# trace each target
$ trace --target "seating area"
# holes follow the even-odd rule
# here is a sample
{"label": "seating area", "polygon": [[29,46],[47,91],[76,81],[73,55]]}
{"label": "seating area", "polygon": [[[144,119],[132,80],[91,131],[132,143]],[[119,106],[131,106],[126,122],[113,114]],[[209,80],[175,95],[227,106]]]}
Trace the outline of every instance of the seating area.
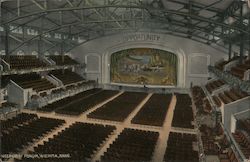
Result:
{"label": "seating area", "polygon": [[49,141],[44,143],[44,144],[34,148],[33,154],[69,154],[69,156],[65,158],[47,158],[43,159],[35,158],[25,158],[21,160],[16,160],[18,161],[27,162],[32,161],[36,162],[40,161],[55,162],[59,162],[63,161],[72,162],[88,161],[91,157],[94,152],[98,149],[110,134],[115,130],[115,126],[107,126],[96,124],[92,124],[76,122],[69,127],[64,130],[57,135],[54,135],[53,138],[49,138]]}
{"label": "seating area", "polygon": [[237,128],[244,131],[250,136],[250,117],[247,119],[241,119],[237,121]]}
{"label": "seating area", "polygon": [[76,102],[71,102],[71,103],[66,105],[59,109],[55,110],[56,113],[70,115],[79,115],[84,112],[88,110],[98,104],[102,102],[103,102],[109,98],[110,98],[118,93],[118,91],[108,90],[104,90],[100,92],[81,99],[74,101]]}
{"label": "seating area", "polygon": [[172,95],[170,94],[153,94],[150,98],[143,106],[140,110],[132,120],[131,122],[135,124],[139,124],[155,126],[163,126],[165,119],[169,107],[170,101],[171,103]]}
{"label": "seating area", "polygon": [[87,117],[89,118],[93,118],[105,120],[119,121],[120,122],[124,121],[127,117],[140,103],[147,95],[147,93],[135,92],[125,92],[113,100],[104,105],[88,115]]}
{"label": "seating area", "polygon": [[57,65],[72,65],[79,64],[78,62],[67,55],[61,55],[63,56],[59,55],[50,55],[49,58],[53,60],[56,64]]}
{"label": "seating area", "polygon": [[17,116],[10,118],[6,120],[1,120],[0,125],[1,131],[5,131],[9,129],[13,129],[14,126],[17,126],[30,121],[38,118],[39,117],[35,114],[20,113],[20,114],[17,115]]}
{"label": "seating area", "polygon": [[249,158],[250,156],[250,138],[249,134],[248,134],[245,132],[240,130],[236,130],[234,134],[233,132],[233,136],[235,140],[238,144],[242,152],[245,156],[247,158]]}
{"label": "seating area", "polygon": [[215,65],[216,68],[222,71],[224,70],[224,66],[230,62],[234,60],[239,59],[239,56],[236,56],[228,60],[224,60],[220,62]]}
{"label": "seating area", "polygon": [[62,108],[67,105],[77,101],[77,100],[82,99],[89,96],[90,95],[92,95],[101,91],[101,89],[97,88],[93,88],[95,89],[91,89],[80,93],[73,96],[70,96],[57,101],[42,107],[37,109],[38,111],[47,112],[51,112],[56,110]]}
{"label": "seating area", "polygon": [[205,86],[208,91],[210,94],[215,90],[226,84],[225,81],[224,81],[220,79],[218,80],[212,81],[206,84]]}
{"label": "seating area", "polygon": [[244,98],[248,96],[249,95],[245,92],[238,90],[240,89],[233,88],[232,89],[224,91],[224,92],[218,94],[219,99],[225,104],[227,104],[238,100]]}
{"label": "seating area", "polygon": [[1,131],[2,134],[1,139],[1,149],[3,154],[16,153],[20,152],[23,149],[35,140],[40,138],[54,129],[58,127],[64,123],[65,122],[64,120],[56,119],[52,119],[43,117],[39,117],[32,115],[22,115],[24,114],[17,116],[17,118],[14,118],[9,121],[6,122],[8,123],[12,123],[8,125],[4,124],[6,129]]}
{"label": "seating area", "polygon": [[155,147],[159,134],[158,132],[154,132],[139,130],[130,129],[126,128],[122,132],[118,137],[110,146],[101,158],[101,162],[109,162],[113,161],[118,162],[126,162],[133,161],[140,162],[144,161],[144,162],[153,160],[152,159],[152,157]]}
{"label": "seating area", "polygon": [[196,107],[197,111],[204,114],[211,113],[212,109],[212,107],[208,99],[203,90],[200,86],[193,86],[191,90],[193,98],[194,103]]}
{"label": "seating area", "polygon": [[199,160],[198,151],[193,149],[193,145],[197,142],[196,135],[192,134],[180,133],[170,132],[169,137],[167,142],[167,146],[164,157],[164,161],[169,162],[199,162]]}
{"label": "seating area", "polygon": [[12,78],[11,79],[20,86],[25,89],[31,88],[35,91],[38,92],[48,90],[56,87],[56,86],[44,78],[40,78],[42,77],[38,74],[34,73],[29,73],[31,74],[16,75],[12,76]]}
{"label": "seating area", "polygon": [[223,128],[219,125],[218,125],[214,128],[210,128],[205,125],[202,125],[199,129],[201,133],[201,135],[204,151],[205,155],[217,155],[220,161],[221,162],[239,162],[236,155],[232,149],[229,141],[228,140],[228,139],[224,133]]}
{"label": "seating area", "polygon": [[5,60],[6,62],[10,64],[10,68],[13,69],[17,69],[15,70],[21,69],[25,69],[38,68],[48,66],[45,63],[40,60],[39,59],[37,56],[29,55],[10,55],[9,57],[5,56],[1,56],[1,58]]}
{"label": "seating area", "polygon": [[79,82],[81,81],[85,81],[84,80],[81,76],[76,73],[71,71],[72,70],[53,70],[55,71],[51,71],[50,74],[51,75],[55,76],[57,78],[62,81],[63,84],[66,85]]}
{"label": "seating area", "polygon": [[190,96],[187,94],[176,94],[177,99],[176,106],[175,106],[173,118],[172,122],[172,126],[175,127],[179,127],[184,128],[193,129],[194,127],[192,123],[193,119],[194,120],[192,108],[192,102]]}
{"label": "seating area", "polygon": [[250,69],[250,59],[246,60],[245,60],[243,64],[239,64],[234,67],[232,67],[230,72],[232,72],[230,73],[237,77],[241,79],[243,79],[245,71],[248,71],[246,70]]}
{"label": "seating area", "polygon": [[232,134],[235,140],[238,144],[238,145],[240,148],[242,152],[245,156],[247,158],[249,158],[250,156],[250,118],[246,119],[241,119],[237,120],[236,129],[235,133]]}

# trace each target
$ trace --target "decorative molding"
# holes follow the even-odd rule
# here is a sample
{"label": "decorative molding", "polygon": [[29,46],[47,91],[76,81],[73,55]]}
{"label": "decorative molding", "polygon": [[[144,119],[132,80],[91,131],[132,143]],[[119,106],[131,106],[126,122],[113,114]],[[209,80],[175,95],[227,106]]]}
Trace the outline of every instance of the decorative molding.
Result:
{"label": "decorative molding", "polygon": [[[86,65],[85,72],[88,73],[99,73],[97,74],[101,73],[101,55],[97,53],[87,53],[89,54],[85,55],[85,61]],[[87,68],[88,60],[88,56],[93,56],[98,58],[98,62],[99,66],[98,64],[98,70],[96,71],[88,70]]]}
{"label": "decorative molding", "polygon": [[206,67],[210,65],[210,55],[208,55],[201,53],[193,53],[190,55],[188,55],[188,76],[191,77],[199,77],[204,78],[209,77],[209,74],[208,69],[206,74],[193,74],[191,71],[191,65],[193,64],[191,60],[193,59],[191,58],[200,57],[204,57],[208,60],[207,61]]}
{"label": "decorative molding", "polygon": [[177,87],[181,88],[185,88],[186,78],[186,59],[184,51],[181,49],[173,49],[170,47],[166,46],[164,42],[151,42],[140,41],[136,42],[133,42],[121,43],[106,49],[105,53],[104,51],[104,56],[102,59],[102,83],[105,84],[109,84],[111,83],[110,78],[110,55],[121,50],[123,50],[131,48],[153,48],[168,51],[173,53],[177,55],[178,59],[177,75]]}

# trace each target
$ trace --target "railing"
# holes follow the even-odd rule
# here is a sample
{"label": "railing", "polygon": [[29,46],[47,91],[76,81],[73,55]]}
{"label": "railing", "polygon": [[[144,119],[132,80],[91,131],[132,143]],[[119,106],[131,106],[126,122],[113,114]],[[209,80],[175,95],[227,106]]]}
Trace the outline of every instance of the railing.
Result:
{"label": "railing", "polygon": [[27,106],[28,107],[32,109],[32,108],[36,108],[44,106],[50,103],[52,103],[59,100],[69,96],[73,96],[74,95],[82,92],[93,88],[95,87],[95,83],[89,83],[81,86],[77,86],[72,88],[65,91],[60,92],[56,93],[50,94],[44,97],[40,97],[35,99],[29,99]]}
{"label": "railing", "polygon": [[225,134],[229,142],[230,143],[233,150],[236,155],[236,158],[237,156],[239,161],[240,159],[240,162],[244,162],[246,159],[246,158],[240,149],[237,143],[231,133],[228,132],[224,127],[222,123],[221,122],[221,127],[222,127]]}
{"label": "railing", "polygon": [[227,82],[230,86],[235,87],[235,86],[240,88],[241,90],[249,93],[250,95],[250,81],[244,81],[234,76],[228,72],[223,72],[216,68],[212,66],[208,66],[209,71],[213,73],[220,78]]}
{"label": "railing", "polygon": [[48,71],[53,70],[63,69],[67,69],[75,67],[82,67],[82,65],[81,64],[77,64],[75,65],[70,65],[56,66],[58,65],[53,66],[41,67],[37,68],[25,69],[13,69],[7,70],[2,72],[2,75],[20,74],[22,74],[36,72]]}

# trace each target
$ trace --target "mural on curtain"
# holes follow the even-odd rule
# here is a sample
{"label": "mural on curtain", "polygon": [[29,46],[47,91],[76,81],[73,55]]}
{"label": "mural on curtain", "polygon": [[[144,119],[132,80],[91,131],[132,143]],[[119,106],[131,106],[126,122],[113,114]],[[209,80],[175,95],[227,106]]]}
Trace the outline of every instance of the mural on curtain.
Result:
{"label": "mural on curtain", "polygon": [[111,63],[110,68],[111,78],[111,82],[116,83],[136,84],[159,85],[166,85],[177,86],[177,64],[178,60],[176,55],[170,52],[157,49],[149,48],[131,48],[133,49],[128,49],[116,52],[111,55]]}

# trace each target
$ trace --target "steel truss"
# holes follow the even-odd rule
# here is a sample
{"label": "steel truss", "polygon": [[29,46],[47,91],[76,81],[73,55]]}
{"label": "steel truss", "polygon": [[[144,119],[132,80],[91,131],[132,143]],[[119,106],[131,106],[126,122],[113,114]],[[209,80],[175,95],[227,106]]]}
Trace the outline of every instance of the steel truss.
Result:
{"label": "steel truss", "polygon": [[[2,36],[6,35],[20,43],[11,49],[6,50],[8,55],[33,40],[37,39],[42,42],[51,46],[37,53],[43,53],[63,44],[69,45],[63,49],[63,53],[68,51],[76,46],[89,40],[97,38],[107,34],[113,33],[126,30],[133,31],[148,29],[156,31],[166,31],[166,33],[191,39],[206,44],[215,44],[227,48],[222,42],[228,43],[228,38],[230,35],[230,43],[238,44],[237,40],[241,39],[250,38],[250,34],[249,25],[242,25],[242,21],[247,16],[234,14],[246,3],[239,0],[233,1],[226,10],[222,11],[212,7],[222,1],[220,0],[208,5],[199,4],[190,0],[188,3],[181,2],[177,0],[167,0],[183,6],[177,10],[172,10],[163,6],[163,1],[159,0],[144,1],[138,0],[100,0],[96,1],[90,0],[65,0],[59,5],[52,1],[44,0],[45,1],[30,0],[22,5],[23,0],[15,0],[17,4],[15,10],[11,8],[6,1],[1,4],[2,11],[1,18],[2,25],[5,29],[5,33],[1,32]],[[18,28],[26,29],[30,27],[38,31],[37,35],[31,36],[14,34],[9,30],[9,26],[14,24]],[[45,36],[48,34],[54,33],[57,32],[63,35],[67,35],[67,38],[56,41]],[[211,17],[204,17],[199,15],[200,12],[205,10],[216,14]],[[232,24],[228,24],[223,21],[229,17],[236,17],[236,21]],[[83,38],[84,42],[76,42],[69,38],[76,37]],[[35,10],[24,10],[27,7],[35,8]],[[35,22],[41,23],[40,26],[34,25]],[[249,46],[241,46],[242,48],[249,49]],[[240,38],[238,34],[246,36]]]}

